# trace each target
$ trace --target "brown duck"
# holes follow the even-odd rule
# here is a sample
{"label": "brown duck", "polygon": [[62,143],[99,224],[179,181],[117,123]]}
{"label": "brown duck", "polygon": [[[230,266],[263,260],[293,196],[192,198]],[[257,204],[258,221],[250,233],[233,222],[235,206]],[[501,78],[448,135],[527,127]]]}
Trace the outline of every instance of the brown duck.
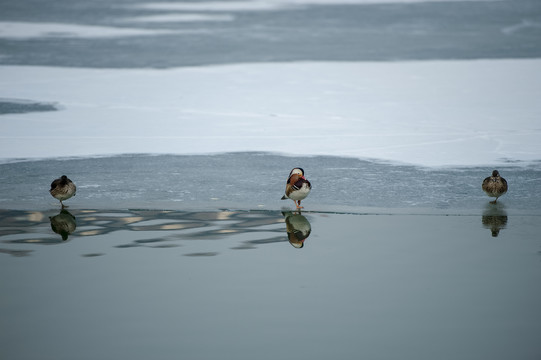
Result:
{"label": "brown duck", "polygon": [[76,186],[66,175],[62,175],[60,178],[54,180],[51,184],[50,194],[55,198],[59,200],[63,208],[67,207],[61,202],[68,199],[75,195],[76,191]]}
{"label": "brown duck", "polygon": [[508,189],[508,185],[506,180],[500,176],[500,175],[497,169],[492,172],[492,176],[485,178],[482,184],[482,189],[488,196],[497,198],[495,200],[490,203],[496,204],[498,198],[507,192]]}

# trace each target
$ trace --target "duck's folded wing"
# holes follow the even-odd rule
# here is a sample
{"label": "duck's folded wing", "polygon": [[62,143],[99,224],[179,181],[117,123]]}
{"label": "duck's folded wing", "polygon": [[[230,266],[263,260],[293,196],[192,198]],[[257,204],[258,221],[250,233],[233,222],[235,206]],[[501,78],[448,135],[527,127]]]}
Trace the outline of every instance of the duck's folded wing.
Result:
{"label": "duck's folded wing", "polygon": [[293,188],[297,190],[301,189],[303,185],[304,184],[306,183],[310,189],[311,187],[311,185],[309,181],[305,179],[299,179],[294,183]]}
{"label": "duck's folded wing", "polygon": [[51,183],[51,189],[49,190],[54,190],[59,184],[61,182],[57,179],[55,180]]}

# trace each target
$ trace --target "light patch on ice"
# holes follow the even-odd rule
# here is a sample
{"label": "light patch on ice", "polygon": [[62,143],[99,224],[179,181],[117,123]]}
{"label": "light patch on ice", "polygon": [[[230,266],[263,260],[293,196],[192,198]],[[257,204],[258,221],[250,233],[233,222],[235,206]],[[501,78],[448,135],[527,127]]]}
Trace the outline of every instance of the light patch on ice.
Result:
{"label": "light patch on ice", "polygon": [[521,31],[525,29],[529,29],[533,28],[537,29],[541,29],[541,23],[528,20],[523,20],[521,23],[509,26],[502,29],[503,34],[513,34],[517,32]]}
{"label": "light patch on ice", "polygon": [[223,11],[257,11],[280,10],[289,9],[301,6],[318,5],[359,5],[382,4],[399,4],[429,2],[434,2],[495,1],[504,1],[502,0],[257,0],[247,1],[210,1],[194,2],[190,1],[168,2],[149,2],[136,5],[137,8],[156,10],[183,11],[214,11],[218,12]]}
{"label": "light patch on ice", "polygon": [[122,22],[146,22],[159,23],[182,22],[225,22],[232,21],[236,18],[230,14],[219,14],[211,15],[207,14],[191,13],[169,13],[167,14],[153,15],[145,16],[141,16],[130,18],[122,19]]}
{"label": "light patch on ice", "polygon": [[278,3],[280,2],[275,3],[271,1],[259,1],[221,1],[187,2],[152,2],[135,5],[135,7],[143,9],[156,10],[181,11],[215,11],[219,12],[224,11],[256,11],[277,10],[283,8],[284,4]]}
{"label": "light patch on ice", "polygon": [[279,3],[285,5],[289,4],[308,5],[361,5],[384,4],[402,4],[434,2],[479,2],[488,1],[505,1],[503,0],[264,0],[275,3]]}
{"label": "light patch on ice", "polygon": [[180,154],[213,153],[241,151],[262,151],[296,155],[331,155],[378,159],[430,166],[461,165],[494,165],[510,161],[535,161],[541,159],[541,82],[541,59],[516,60],[438,61],[393,63],[300,62],[291,63],[244,64],[168,69],[87,69],[11,66],[0,66],[0,98],[24,98],[63,104],[64,111],[5,115],[0,117],[0,157],[4,159],[87,156],[98,156],[127,153]]}
{"label": "light patch on ice", "polygon": [[105,38],[118,37],[135,36],[156,35],[172,33],[179,33],[179,31],[163,30],[153,30],[115,27],[95,26],[70,24],[52,23],[16,22],[0,22],[0,38],[15,39],[23,40],[33,38]]}

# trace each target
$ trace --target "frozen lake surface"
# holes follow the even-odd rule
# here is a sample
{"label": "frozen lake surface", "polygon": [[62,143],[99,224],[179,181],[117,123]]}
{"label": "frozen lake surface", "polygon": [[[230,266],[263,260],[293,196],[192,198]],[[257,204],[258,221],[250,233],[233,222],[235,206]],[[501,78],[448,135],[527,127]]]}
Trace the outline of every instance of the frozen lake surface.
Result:
{"label": "frozen lake surface", "polygon": [[433,61],[399,63],[329,62],[243,64],[158,70],[151,69],[121,70],[52,68],[17,66],[0,67],[0,98],[26,99],[53,105],[60,110],[3,115],[0,124],[0,161],[142,153],[167,154],[206,154],[246,151],[275,152],[294,156],[313,155],[330,155],[383,160],[434,167],[445,166],[493,166],[516,162],[532,163],[540,160],[541,149],[539,115],[541,111],[541,59],[517,60]]}
{"label": "frozen lake surface", "polygon": [[[175,2],[137,2],[130,0],[85,2],[60,0],[42,2],[24,0],[0,6],[0,160],[145,153],[176,154],[206,154],[243,151],[275,152],[295,155],[331,155],[392,161],[427,166],[501,165],[511,161],[540,161],[541,66],[540,25],[541,3],[535,0],[499,1],[278,0]],[[44,107],[60,110],[37,112]]]}
{"label": "frozen lake surface", "polygon": [[[373,213],[444,214],[477,215],[486,209],[490,200],[481,189],[482,180],[491,174],[493,169],[488,167],[430,168],[329,156],[297,157],[260,153],[230,153],[226,154],[189,156],[171,155],[135,155],[74,159],[30,161],[0,164],[0,182],[4,184],[0,196],[0,207],[10,209],[41,210],[59,207],[58,201],[48,194],[51,181],[65,173],[77,184],[77,195],[65,203],[77,208],[115,209],[204,210],[230,209],[246,211],[255,210],[279,210],[283,207],[293,208],[293,201],[281,201],[289,171],[295,167],[303,167],[314,189],[303,203],[307,210],[346,213]],[[509,184],[509,192],[499,200],[501,207],[514,214],[541,214],[538,195],[541,191],[541,168],[538,163],[527,166],[509,164],[497,168]]]}
{"label": "frozen lake surface", "polygon": [[[23,0],[0,3],[0,335],[1,354],[8,359],[281,359],[541,359],[541,287],[540,227],[541,159],[541,5],[540,1],[293,0],[139,2],[133,0]],[[280,201],[290,169],[301,165],[313,186],[302,214],[292,213],[293,201]],[[494,205],[481,190],[481,181],[496,168],[509,181],[509,192]],[[51,181],[65,173],[77,184],[77,195],[67,201],[65,211],[48,192]]]}
{"label": "frozen lake surface", "polygon": [[539,41],[541,34],[541,6],[537,0],[490,1],[412,1],[408,0],[310,1],[259,0],[249,1],[236,1],[162,2],[127,0],[96,0],[91,2],[62,0],[41,1],[21,0],[0,5],[0,46],[2,53],[0,64],[103,68],[167,68],[183,66],[256,62],[325,61],[401,61],[408,60],[537,58],[541,56]]}

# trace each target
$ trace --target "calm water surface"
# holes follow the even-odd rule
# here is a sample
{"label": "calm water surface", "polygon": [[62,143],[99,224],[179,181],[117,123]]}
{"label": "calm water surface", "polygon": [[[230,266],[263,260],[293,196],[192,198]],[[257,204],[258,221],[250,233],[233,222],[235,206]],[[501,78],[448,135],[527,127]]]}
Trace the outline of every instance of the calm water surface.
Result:
{"label": "calm water surface", "polygon": [[500,207],[487,207],[486,211],[474,216],[408,215],[364,215],[309,212],[298,213],[274,211],[190,211],[55,209],[42,211],[0,210],[0,273],[2,285],[0,313],[2,320],[0,347],[6,359],[175,359],[266,359],[287,358],[310,359],[538,359],[540,355],[541,312],[539,216],[506,216]]}

